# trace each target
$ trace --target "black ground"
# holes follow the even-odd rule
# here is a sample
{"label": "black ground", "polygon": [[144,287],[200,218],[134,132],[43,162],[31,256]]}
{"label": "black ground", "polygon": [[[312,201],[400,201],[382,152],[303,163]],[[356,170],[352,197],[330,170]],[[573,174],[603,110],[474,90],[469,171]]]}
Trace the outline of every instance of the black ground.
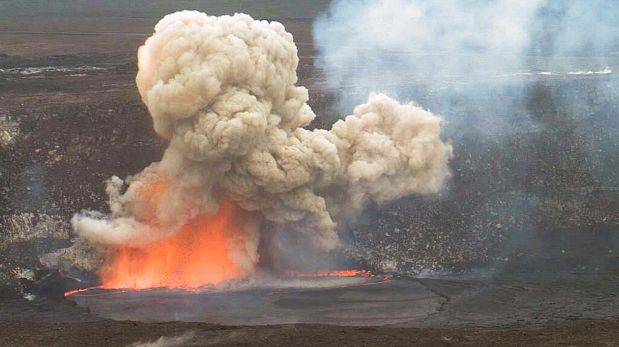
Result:
{"label": "black ground", "polygon": [[[345,255],[369,269],[419,277],[421,268],[433,270],[429,277],[415,280],[437,299],[438,306],[421,319],[404,323],[399,327],[344,327],[319,325],[227,326],[180,322],[148,323],[105,320],[62,298],[62,291],[82,285],[65,277],[67,268],[51,273],[38,258],[42,255],[70,244],[69,216],[82,209],[105,210],[104,180],[113,175],[131,175],[159,158],[166,144],[156,136],[135,88],[135,51],[148,35],[157,19],[171,9],[150,5],[125,11],[119,6],[94,8],[81,0],[78,13],[39,6],[34,1],[0,9],[0,178],[0,340],[1,345],[120,345],[188,334],[183,344],[355,345],[464,344],[529,344],[614,345],[619,339],[619,259],[616,126],[617,102],[606,92],[617,86],[616,74],[596,79],[550,79],[530,84],[522,105],[541,125],[535,130],[490,139],[474,133],[454,137],[453,177],[446,193],[437,198],[407,198],[384,207],[372,206],[344,238],[347,243]],[[311,34],[313,11],[270,2],[269,6],[257,3],[238,5],[257,16],[280,18],[294,35],[300,51],[300,84],[310,88],[311,103],[317,114],[337,114],[334,104],[336,91],[324,88],[323,77],[314,67],[315,52]],[[313,126],[327,126],[334,118],[322,117]],[[576,96],[583,101],[581,109],[567,105]],[[229,13],[224,7],[213,10]]]}

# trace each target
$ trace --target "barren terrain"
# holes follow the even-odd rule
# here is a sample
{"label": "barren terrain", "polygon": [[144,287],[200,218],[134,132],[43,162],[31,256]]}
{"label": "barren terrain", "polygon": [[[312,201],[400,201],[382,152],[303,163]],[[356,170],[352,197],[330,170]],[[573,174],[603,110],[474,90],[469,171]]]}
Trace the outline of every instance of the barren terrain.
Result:
{"label": "barren terrain", "polygon": [[[105,210],[104,181],[112,175],[127,177],[160,158],[166,144],[153,133],[150,119],[135,88],[136,48],[149,36],[159,16],[170,9],[149,5],[144,11],[81,7],[76,14],[25,4],[0,16],[0,332],[0,345],[123,345],[185,335],[185,345],[408,345],[412,343],[444,345],[546,344],[613,345],[619,340],[619,257],[617,175],[616,171],[616,140],[599,152],[588,150],[589,138],[578,135],[579,127],[568,111],[554,104],[575,88],[586,89],[591,113],[602,117],[617,117],[617,100],[605,100],[598,88],[617,82],[616,74],[598,79],[554,79],[529,88],[528,108],[546,125],[539,132],[483,141],[474,136],[458,138],[452,166],[454,173],[451,189],[439,198],[406,199],[384,206],[372,206],[358,224],[351,227],[344,239],[349,245],[341,252],[357,266],[402,276],[434,302],[422,316],[388,327],[291,324],[256,326],[177,322],[114,321],[92,313],[62,296],[63,291],[97,283],[92,274],[72,273],[76,269],[61,265],[50,271],[40,256],[71,244],[69,219],[72,214],[83,209]],[[278,19],[292,32],[299,49],[299,84],[309,88],[311,105],[320,117],[313,126],[328,126],[336,116],[334,91],[325,87],[323,75],[313,66],[317,53],[312,44],[312,19],[318,12],[286,5],[274,13],[272,8],[254,4],[246,9],[260,18]],[[593,122],[591,126],[601,143],[617,129]],[[226,6],[213,8],[214,13],[230,12]],[[242,1],[231,11],[244,9]],[[433,270],[429,277],[419,270]]]}

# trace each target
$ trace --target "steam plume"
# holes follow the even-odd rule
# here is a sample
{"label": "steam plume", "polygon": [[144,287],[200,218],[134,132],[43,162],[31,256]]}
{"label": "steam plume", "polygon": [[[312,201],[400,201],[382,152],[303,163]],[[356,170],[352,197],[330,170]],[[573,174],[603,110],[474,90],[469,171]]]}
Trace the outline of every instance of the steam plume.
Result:
{"label": "steam plume", "polygon": [[251,268],[257,261],[258,224],[263,217],[278,226],[280,232],[299,231],[312,234],[316,245],[326,251],[338,245],[337,230],[345,221],[361,211],[368,202],[382,203],[409,194],[427,194],[437,192],[449,175],[448,164],[452,147],[440,140],[441,119],[413,103],[401,104],[382,94],[372,94],[366,103],[355,108],[353,114],[335,123],[331,130],[304,130],[316,116],[307,104],[308,89],[296,85],[297,50],[292,37],[279,22],[255,21],[247,15],[212,17],[196,11],[183,11],[167,15],[156,25],[155,32],[138,51],[138,72],[136,80],[140,94],[152,117],[156,132],[170,142],[161,161],[124,181],[115,176],[107,182],[111,215],[89,212],[75,215],[72,221],[75,231],[82,237],[95,243],[113,246],[147,247],[151,243],[174,234],[195,217],[217,213],[220,202],[230,200],[244,210],[250,211],[253,221],[245,226],[232,251],[236,260]]}

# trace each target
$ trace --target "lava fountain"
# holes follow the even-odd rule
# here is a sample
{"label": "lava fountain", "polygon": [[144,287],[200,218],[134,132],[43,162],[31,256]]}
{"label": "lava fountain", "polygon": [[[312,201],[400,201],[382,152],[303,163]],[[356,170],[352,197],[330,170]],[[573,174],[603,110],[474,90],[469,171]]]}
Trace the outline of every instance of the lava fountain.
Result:
{"label": "lava fountain", "polygon": [[234,261],[233,251],[239,249],[234,236],[243,234],[243,224],[247,219],[246,212],[239,209],[232,203],[228,201],[221,203],[217,214],[199,216],[190,221],[177,232],[169,237],[142,248],[123,246],[114,252],[101,270],[102,288],[115,288],[142,289],[160,287],[195,289],[209,285],[216,285],[228,280],[240,278],[248,275],[248,271]]}

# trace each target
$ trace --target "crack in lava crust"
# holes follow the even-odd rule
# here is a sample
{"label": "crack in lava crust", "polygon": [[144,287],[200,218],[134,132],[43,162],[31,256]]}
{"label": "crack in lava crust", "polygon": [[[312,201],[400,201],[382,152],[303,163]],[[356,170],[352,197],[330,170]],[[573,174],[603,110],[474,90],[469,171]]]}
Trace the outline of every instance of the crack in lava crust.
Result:
{"label": "crack in lava crust", "polygon": [[76,295],[83,296],[93,296],[106,295],[116,293],[122,293],[147,291],[162,289],[171,289],[175,291],[202,293],[213,291],[241,291],[250,289],[263,288],[296,289],[317,289],[334,288],[355,287],[380,284],[392,280],[394,276],[386,274],[375,274],[367,270],[349,269],[347,270],[321,270],[306,272],[292,271],[287,272],[280,277],[268,277],[264,278],[256,277],[254,281],[244,282],[242,279],[240,282],[233,279],[221,286],[181,287],[177,286],[137,288],[124,288],[97,286],[71,290],[65,292],[63,296],[68,297]]}

